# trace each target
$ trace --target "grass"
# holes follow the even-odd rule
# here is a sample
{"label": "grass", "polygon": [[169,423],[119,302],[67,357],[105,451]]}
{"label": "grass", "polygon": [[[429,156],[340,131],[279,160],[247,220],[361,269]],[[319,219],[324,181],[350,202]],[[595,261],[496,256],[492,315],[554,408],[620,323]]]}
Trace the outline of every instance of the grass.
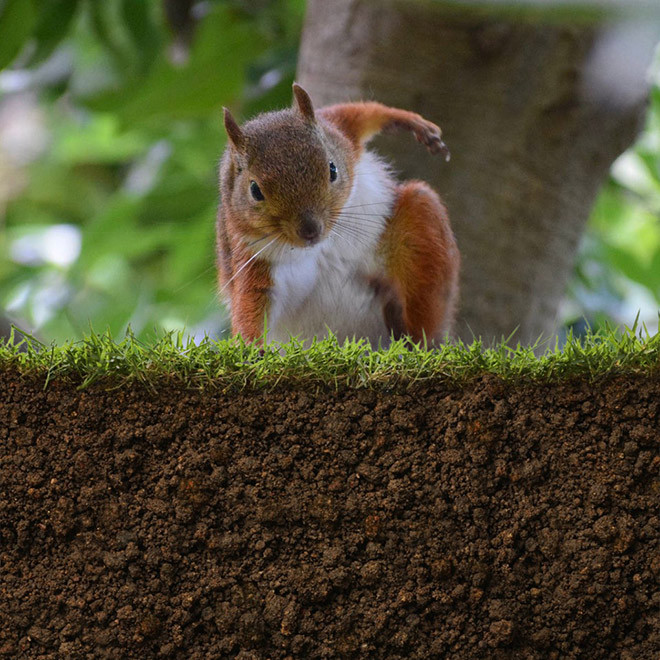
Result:
{"label": "grass", "polygon": [[340,344],[332,338],[318,342],[306,349],[296,340],[282,347],[268,346],[263,349],[238,338],[220,341],[206,339],[197,345],[181,333],[169,333],[150,345],[145,345],[129,333],[118,342],[108,334],[91,334],[82,341],[50,347],[17,330],[7,342],[0,341],[0,372],[14,371],[43,378],[45,387],[54,380],[64,379],[84,388],[99,382],[112,387],[140,383],[155,389],[167,381],[188,387],[224,389],[255,387],[273,388],[283,384],[301,384],[358,387],[394,386],[432,379],[441,379],[451,384],[460,385],[487,372],[505,379],[557,380],[578,376],[593,380],[609,374],[656,371],[660,366],[660,334],[652,335],[634,326],[617,331],[610,329],[578,338],[569,335],[564,346],[547,347],[543,355],[537,356],[540,345],[509,347],[507,340],[493,348],[486,348],[478,340],[468,346],[461,343],[449,344],[433,350],[396,341],[387,350],[372,350],[364,340]]}

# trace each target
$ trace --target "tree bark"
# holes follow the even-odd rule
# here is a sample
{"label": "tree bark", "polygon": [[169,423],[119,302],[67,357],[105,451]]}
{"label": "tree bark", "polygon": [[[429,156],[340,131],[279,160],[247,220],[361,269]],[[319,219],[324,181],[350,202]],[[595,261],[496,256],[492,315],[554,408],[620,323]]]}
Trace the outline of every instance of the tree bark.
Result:
{"label": "tree bark", "polygon": [[345,100],[371,99],[416,111],[440,125],[453,156],[449,165],[424,153],[423,149],[401,137],[381,137],[375,148],[389,156],[402,175],[428,180],[446,201],[462,255],[461,302],[455,334],[467,341],[479,336],[488,342],[516,332],[513,339],[528,343],[552,335],[558,310],[591,206],[613,160],[630,144],[639,130],[646,103],[645,69],[652,59],[652,51],[628,65],[625,94],[608,88],[607,73],[597,69],[598,46],[610,28],[602,23],[515,22],[500,15],[451,8],[440,3],[408,0],[309,0],[299,60],[298,80],[318,105]]}

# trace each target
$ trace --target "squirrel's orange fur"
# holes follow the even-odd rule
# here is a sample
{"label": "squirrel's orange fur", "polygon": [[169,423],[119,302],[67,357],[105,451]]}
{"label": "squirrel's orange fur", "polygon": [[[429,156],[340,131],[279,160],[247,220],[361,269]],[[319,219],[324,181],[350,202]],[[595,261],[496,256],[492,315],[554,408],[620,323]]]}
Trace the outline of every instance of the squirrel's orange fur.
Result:
{"label": "squirrel's orange fur", "polygon": [[231,308],[232,331],[251,341],[260,337],[267,325],[269,335],[284,340],[290,332],[307,340],[331,330],[341,337],[362,336],[386,342],[390,335],[410,335],[416,342],[422,338],[439,339],[451,329],[457,297],[459,256],[445,208],[437,194],[425,182],[396,183],[386,166],[363,147],[368,140],[380,131],[409,130],[432,152],[448,155],[439,128],[419,115],[372,102],[340,104],[315,110],[307,93],[294,84],[295,108],[261,115],[239,128],[229,111],[225,111],[225,125],[230,140],[221,165],[220,181],[222,198],[217,223],[219,285]]}

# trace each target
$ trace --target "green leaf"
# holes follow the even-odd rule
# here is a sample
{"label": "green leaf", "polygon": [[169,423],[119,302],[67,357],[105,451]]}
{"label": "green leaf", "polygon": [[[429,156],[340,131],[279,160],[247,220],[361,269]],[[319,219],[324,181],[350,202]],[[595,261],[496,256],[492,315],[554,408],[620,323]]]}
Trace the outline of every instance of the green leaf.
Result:
{"label": "green leaf", "polygon": [[97,181],[93,181],[92,173],[80,168],[75,169],[68,167],[56,166],[46,163],[40,163],[32,167],[29,183],[22,195],[9,203],[7,211],[7,224],[32,223],[40,221],[41,217],[48,216],[55,222],[83,222],[103,200],[102,192]]}
{"label": "green leaf", "polygon": [[167,285],[177,289],[187,287],[198,277],[205,277],[206,280],[213,279],[215,271],[215,206],[184,224],[179,224],[175,230],[175,239],[167,256],[167,267],[165,275],[167,279]]}
{"label": "green leaf", "polygon": [[660,86],[655,86],[651,91],[651,103],[655,108],[660,109]]}
{"label": "green leaf", "polygon": [[650,274],[648,286],[649,289],[655,297],[660,305],[660,249],[655,255],[649,266],[649,274]]}
{"label": "green leaf", "polygon": [[170,121],[174,118],[201,117],[239,94],[243,84],[247,65],[264,47],[255,33],[253,24],[239,17],[226,6],[214,6],[212,13],[206,16],[199,28],[189,60],[184,66],[178,67],[164,59],[155,66],[151,75],[145,80],[139,80],[124,90],[103,95],[87,102],[92,109],[114,111],[126,124],[137,124],[156,119]]}
{"label": "green leaf", "polygon": [[121,14],[135,50],[139,57],[141,70],[146,71],[153,62],[159,51],[161,44],[160,34],[152,18],[152,11],[153,3],[148,0],[122,0],[121,9]]}
{"label": "green leaf", "polygon": [[167,244],[172,229],[165,224],[147,228],[140,226],[137,221],[138,216],[143,200],[117,194],[98,215],[83,227],[83,247],[77,266],[84,269],[108,252],[120,254],[129,259],[133,258],[137,259],[148,258],[152,252]]}
{"label": "green leaf", "polygon": [[620,223],[621,219],[628,210],[629,203],[621,193],[621,189],[615,184],[610,183],[609,185],[605,186],[597,198],[595,205],[592,211],[591,224],[601,232],[607,231],[611,227]]}
{"label": "green leaf", "polygon": [[[202,212],[210,206],[214,206],[217,202],[217,187],[213,178],[208,186],[205,182],[197,180],[184,173],[164,175],[159,185],[145,197],[144,211],[140,218],[146,222],[162,223],[164,219],[172,221],[184,221]],[[211,160],[208,161],[209,172],[214,172],[215,163]]]}
{"label": "green leaf", "polygon": [[39,19],[33,35],[36,40],[36,50],[30,59],[32,65],[47,58],[68,34],[72,22],[79,4],[78,0],[40,0]]}
{"label": "green leaf", "polygon": [[82,126],[78,123],[69,122],[60,124],[57,128],[58,139],[53,148],[53,157],[60,164],[101,163],[121,163],[136,157],[146,151],[148,147],[148,140],[143,134],[133,131],[121,131],[116,116],[109,114],[94,114]]}
{"label": "green leaf", "polygon": [[36,13],[32,0],[6,0],[1,10],[0,17],[0,69],[4,68],[12,62],[22,49],[32,32],[36,19]]}
{"label": "green leaf", "polygon": [[648,282],[648,270],[642,265],[637,257],[618,247],[612,246],[606,246],[604,252],[609,263],[626,277],[635,282],[647,286]]}
{"label": "green leaf", "polygon": [[91,1],[90,6],[90,16],[92,29],[95,33],[124,75],[130,76],[134,74],[139,57],[137,52],[135,52],[118,6],[117,2],[107,2]]}
{"label": "green leaf", "polygon": [[124,329],[139,305],[141,297],[150,298],[150,293],[148,287],[144,287],[142,281],[134,281],[140,276],[133,272],[133,280],[128,287],[117,287],[109,294],[91,287],[85,287],[77,293],[67,307],[67,316],[74,326],[84,331],[92,321],[95,328],[109,328],[112,333],[118,334]]}

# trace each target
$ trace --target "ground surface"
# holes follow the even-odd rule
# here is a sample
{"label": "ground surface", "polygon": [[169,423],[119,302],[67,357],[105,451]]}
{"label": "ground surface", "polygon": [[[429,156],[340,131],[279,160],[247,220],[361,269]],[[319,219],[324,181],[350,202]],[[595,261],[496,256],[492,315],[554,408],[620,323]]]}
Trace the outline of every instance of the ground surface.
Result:
{"label": "ground surface", "polygon": [[189,658],[379,657],[388,658],[657,658],[660,651],[660,379],[641,376],[558,385],[506,385],[492,376],[455,391],[436,382],[405,391],[290,391],[214,394],[163,389],[156,395],[136,388],[78,391],[61,383],[44,384],[0,373],[0,654],[9,657],[95,658],[160,657]]}

